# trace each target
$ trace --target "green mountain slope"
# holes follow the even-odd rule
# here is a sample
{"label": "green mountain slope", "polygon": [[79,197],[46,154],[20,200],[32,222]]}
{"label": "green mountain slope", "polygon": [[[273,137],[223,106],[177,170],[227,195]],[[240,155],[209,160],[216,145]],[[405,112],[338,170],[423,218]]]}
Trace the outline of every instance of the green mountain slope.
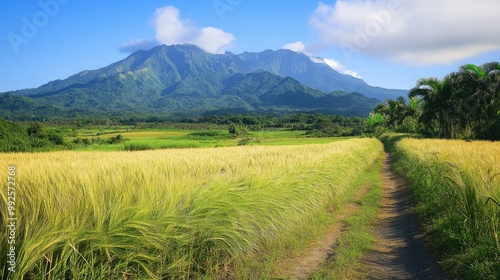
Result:
{"label": "green mountain slope", "polygon": [[[30,119],[46,117],[68,117],[106,115],[125,116],[129,114],[162,114],[168,116],[185,116],[227,111],[284,113],[291,112],[318,112],[347,115],[367,115],[380,101],[357,93],[348,94],[335,92],[327,93],[305,85],[292,77],[283,75],[290,72],[301,73],[309,67],[304,60],[305,55],[288,51],[271,52],[268,56],[276,56],[274,60],[268,57],[255,60],[256,54],[243,54],[239,57],[229,53],[222,55],[215,55],[208,53],[193,45],[174,45],[172,46],[160,46],[147,51],[138,51],[123,60],[97,70],[80,72],[63,80],[52,81],[38,88],[0,94],[0,117],[11,119]],[[305,65],[300,72],[296,66],[302,63]],[[244,63],[245,56],[252,56],[248,63]],[[258,63],[262,64],[262,70],[258,68]]]}
{"label": "green mountain slope", "polygon": [[310,87],[327,92],[337,91],[354,92],[359,92],[366,96],[376,98],[383,101],[389,98],[395,99],[400,96],[406,96],[408,91],[402,90],[386,89],[369,85],[361,79],[339,73],[326,64],[321,58],[312,58],[304,54],[282,49],[276,51],[268,50],[258,53],[252,53],[246,52],[241,54],[235,55],[231,53],[226,53],[226,59],[237,66],[243,71],[247,72],[264,70],[283,77],[289,76]]}

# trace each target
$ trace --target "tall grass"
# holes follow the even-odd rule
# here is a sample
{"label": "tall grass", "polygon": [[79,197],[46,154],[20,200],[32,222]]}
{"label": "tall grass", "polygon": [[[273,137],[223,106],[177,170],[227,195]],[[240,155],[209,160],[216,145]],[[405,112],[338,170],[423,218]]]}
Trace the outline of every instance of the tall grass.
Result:
{"label": "tall grass", "polygon": [[500,151],[500,143],[486,142],[472,142],[444,140],[426,140],[404,139],[396,144],[397,161],[396,166],[413,181],[415,193],[420,205],[419,210],[428,228],[430,240],[436,250],[443,258],[443,266],[453,275],[461,279],[500,279],[500,246],[499,242],[500,224]]}
{"label": "tall grass", "polygon": [[[381,149],[379,141],[370,139],[357,139],[329,144],[273,147],[235,147],[211,149],[172,150],[104,153],[100,152],[58,152],[38,154],[4,154],[0,159],[0,168],[7,170],[7,164],[16,164],[18,171],[17,211],[19,220],[16,232],[16,248],[18,255],[15,279],[159,279],[222,278],[236,275],[235,269],[269,240],[280,238],[307,220],[318,208],[327,205],[334,197],[343,195],[354,181],[357,175],[373,163]],[[6,179],[2,174],[0,200],[2,230],[0,234],[0,252],[6,252],[7,231],[3,227],[6,223]],[[1,254],[2,279],[7,279],[6,254]]]}

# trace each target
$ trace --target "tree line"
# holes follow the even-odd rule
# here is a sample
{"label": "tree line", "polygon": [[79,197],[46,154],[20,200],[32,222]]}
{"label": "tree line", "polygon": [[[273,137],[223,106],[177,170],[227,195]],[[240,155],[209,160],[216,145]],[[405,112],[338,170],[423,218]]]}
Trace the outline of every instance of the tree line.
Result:
{"label": "tree line", "polygon": [[409,91],[408,100],[402,97],[395,100],[388,100],[377,106],[368,118],[368,124],[375,131],[379,133],[389,129],[398,132],[418,133],[428,137],[452,139],[467,139],[500,140],[500,62],[491,62],[481,65],[467,64],[460,67],[458,71],[446,75],[443,79],[433,78],[424,78],[417,81],[416,86]]}
{"label": "tree line", "polygon": [[362,136],[367,130],[366,122],[365,118],[359,117],[346,117],[339,115],[328,115],[317,113],[313,114],[307,113],[298,113],[287,115],[279,116],[271,114],[264,115],[252,114],[237,114],[227,113],[224,115],[211,115],[192,117],[174,121],[168,120],[151,122],[146,120],[140,121],[133,124],[135,128],[171,128],[193,130],[224,130],[228,129],[233,130],[234,134],[241,134],[234,131],[238,130],[253,131],[282,129],[293,130],[299,130],[306,131],[307,136],[318,137],[355,136]]}
{"label": "tree line", "polygon": [[28,124],[14,123],[0,118],[0,152],[15,152],[36,151],[51,150],[58,146],[62,146],[65,144],[63,134],[56,130],[52,129],[47,129],[45,125],[39,122],[36,122]]}

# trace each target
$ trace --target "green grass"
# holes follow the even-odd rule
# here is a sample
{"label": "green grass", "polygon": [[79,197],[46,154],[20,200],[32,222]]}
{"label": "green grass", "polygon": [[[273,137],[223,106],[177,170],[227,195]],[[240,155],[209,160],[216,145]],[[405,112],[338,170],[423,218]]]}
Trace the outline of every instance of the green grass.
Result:
{"label": "green grass", "polygon": [[193,148],[210,147],[212,143],[210,142],[205,142],[189,140],[185,141],[180,141],[172,139],[166,140],[159,140],[153,139],[151,140],[146,140],[140,141],[136,140],[128,142],[123,145],[123,150],[130,151],[148,150],[167,149]]}
{"label": "green grass", "polygon": [[[202,131],[180,130],[171,129],[159,130],[129,130],[127,131],[118,133],[116,130],[102,131],[100,135],[93,134],[89,134],[89,139],[99,137],[104,140],[115,137],[119,134],[123,136],[125,140],[117,144],[99,144],[88,145],[80,144],[75,146],[72,150],[87,151],[118,151],[123,150],[127,151],[150,150],[164,149],[187,148],[219,147],[226,146],[236,146],[238,142],[225,131]],[[68,137],[68,141],[71,141],[77,137]],[[78,137],[85,138],[85,134],[79,134]],[[85,131],[87,133],[93,132]]]}
{"label": "green grass", "polygon": [[248,133],[249,138],[250,137],[261,138],[294,138],[301,137],[303,136],[305,132],[304,131],[294,130],[285,130],[281,129],[281,130],[276,129],[274,130],[250,131]]}

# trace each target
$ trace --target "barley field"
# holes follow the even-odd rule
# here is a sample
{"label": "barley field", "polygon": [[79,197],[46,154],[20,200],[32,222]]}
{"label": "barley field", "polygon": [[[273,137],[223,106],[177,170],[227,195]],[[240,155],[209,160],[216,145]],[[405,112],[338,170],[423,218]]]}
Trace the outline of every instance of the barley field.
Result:
{"label": "barley field", "polygon": [[479,141],[471,142],[452,140],[427,140],[406,138],[396,143],[396,156],[395,167],[411,180],[418,203],[418,208],[429,235],[429,241],[433,246],[436,253],[442,257],[442,265],[458,279],[500,279],[500,143]]}
{"label": "barley field", "polygon": [[[359,174],[368,168],[379,156],[382,150],[381,143],[375,139],[354,139],[325,144],[274,146],[255,146],[126,152],[63,152],[2,154],[0,158],[1,180],[0,204],[2,225],[6,224],[8,217],[7,177],[9,166],[15,166],[16,173],[15,208],[17,220],[15,232],[16,270],[14,275],[7,270],[7,254],[0,255],[1,279],[11,275],[16,279],[208,279],[223,278],[230,274],[234,276],[235,268],[270,240],[278,239],[307,222],[311,215],[347,192]],[[8,230],[1,229],[1,240],[8,240]],[[7,242],[1,242],[0,252],[9,251]]]}

